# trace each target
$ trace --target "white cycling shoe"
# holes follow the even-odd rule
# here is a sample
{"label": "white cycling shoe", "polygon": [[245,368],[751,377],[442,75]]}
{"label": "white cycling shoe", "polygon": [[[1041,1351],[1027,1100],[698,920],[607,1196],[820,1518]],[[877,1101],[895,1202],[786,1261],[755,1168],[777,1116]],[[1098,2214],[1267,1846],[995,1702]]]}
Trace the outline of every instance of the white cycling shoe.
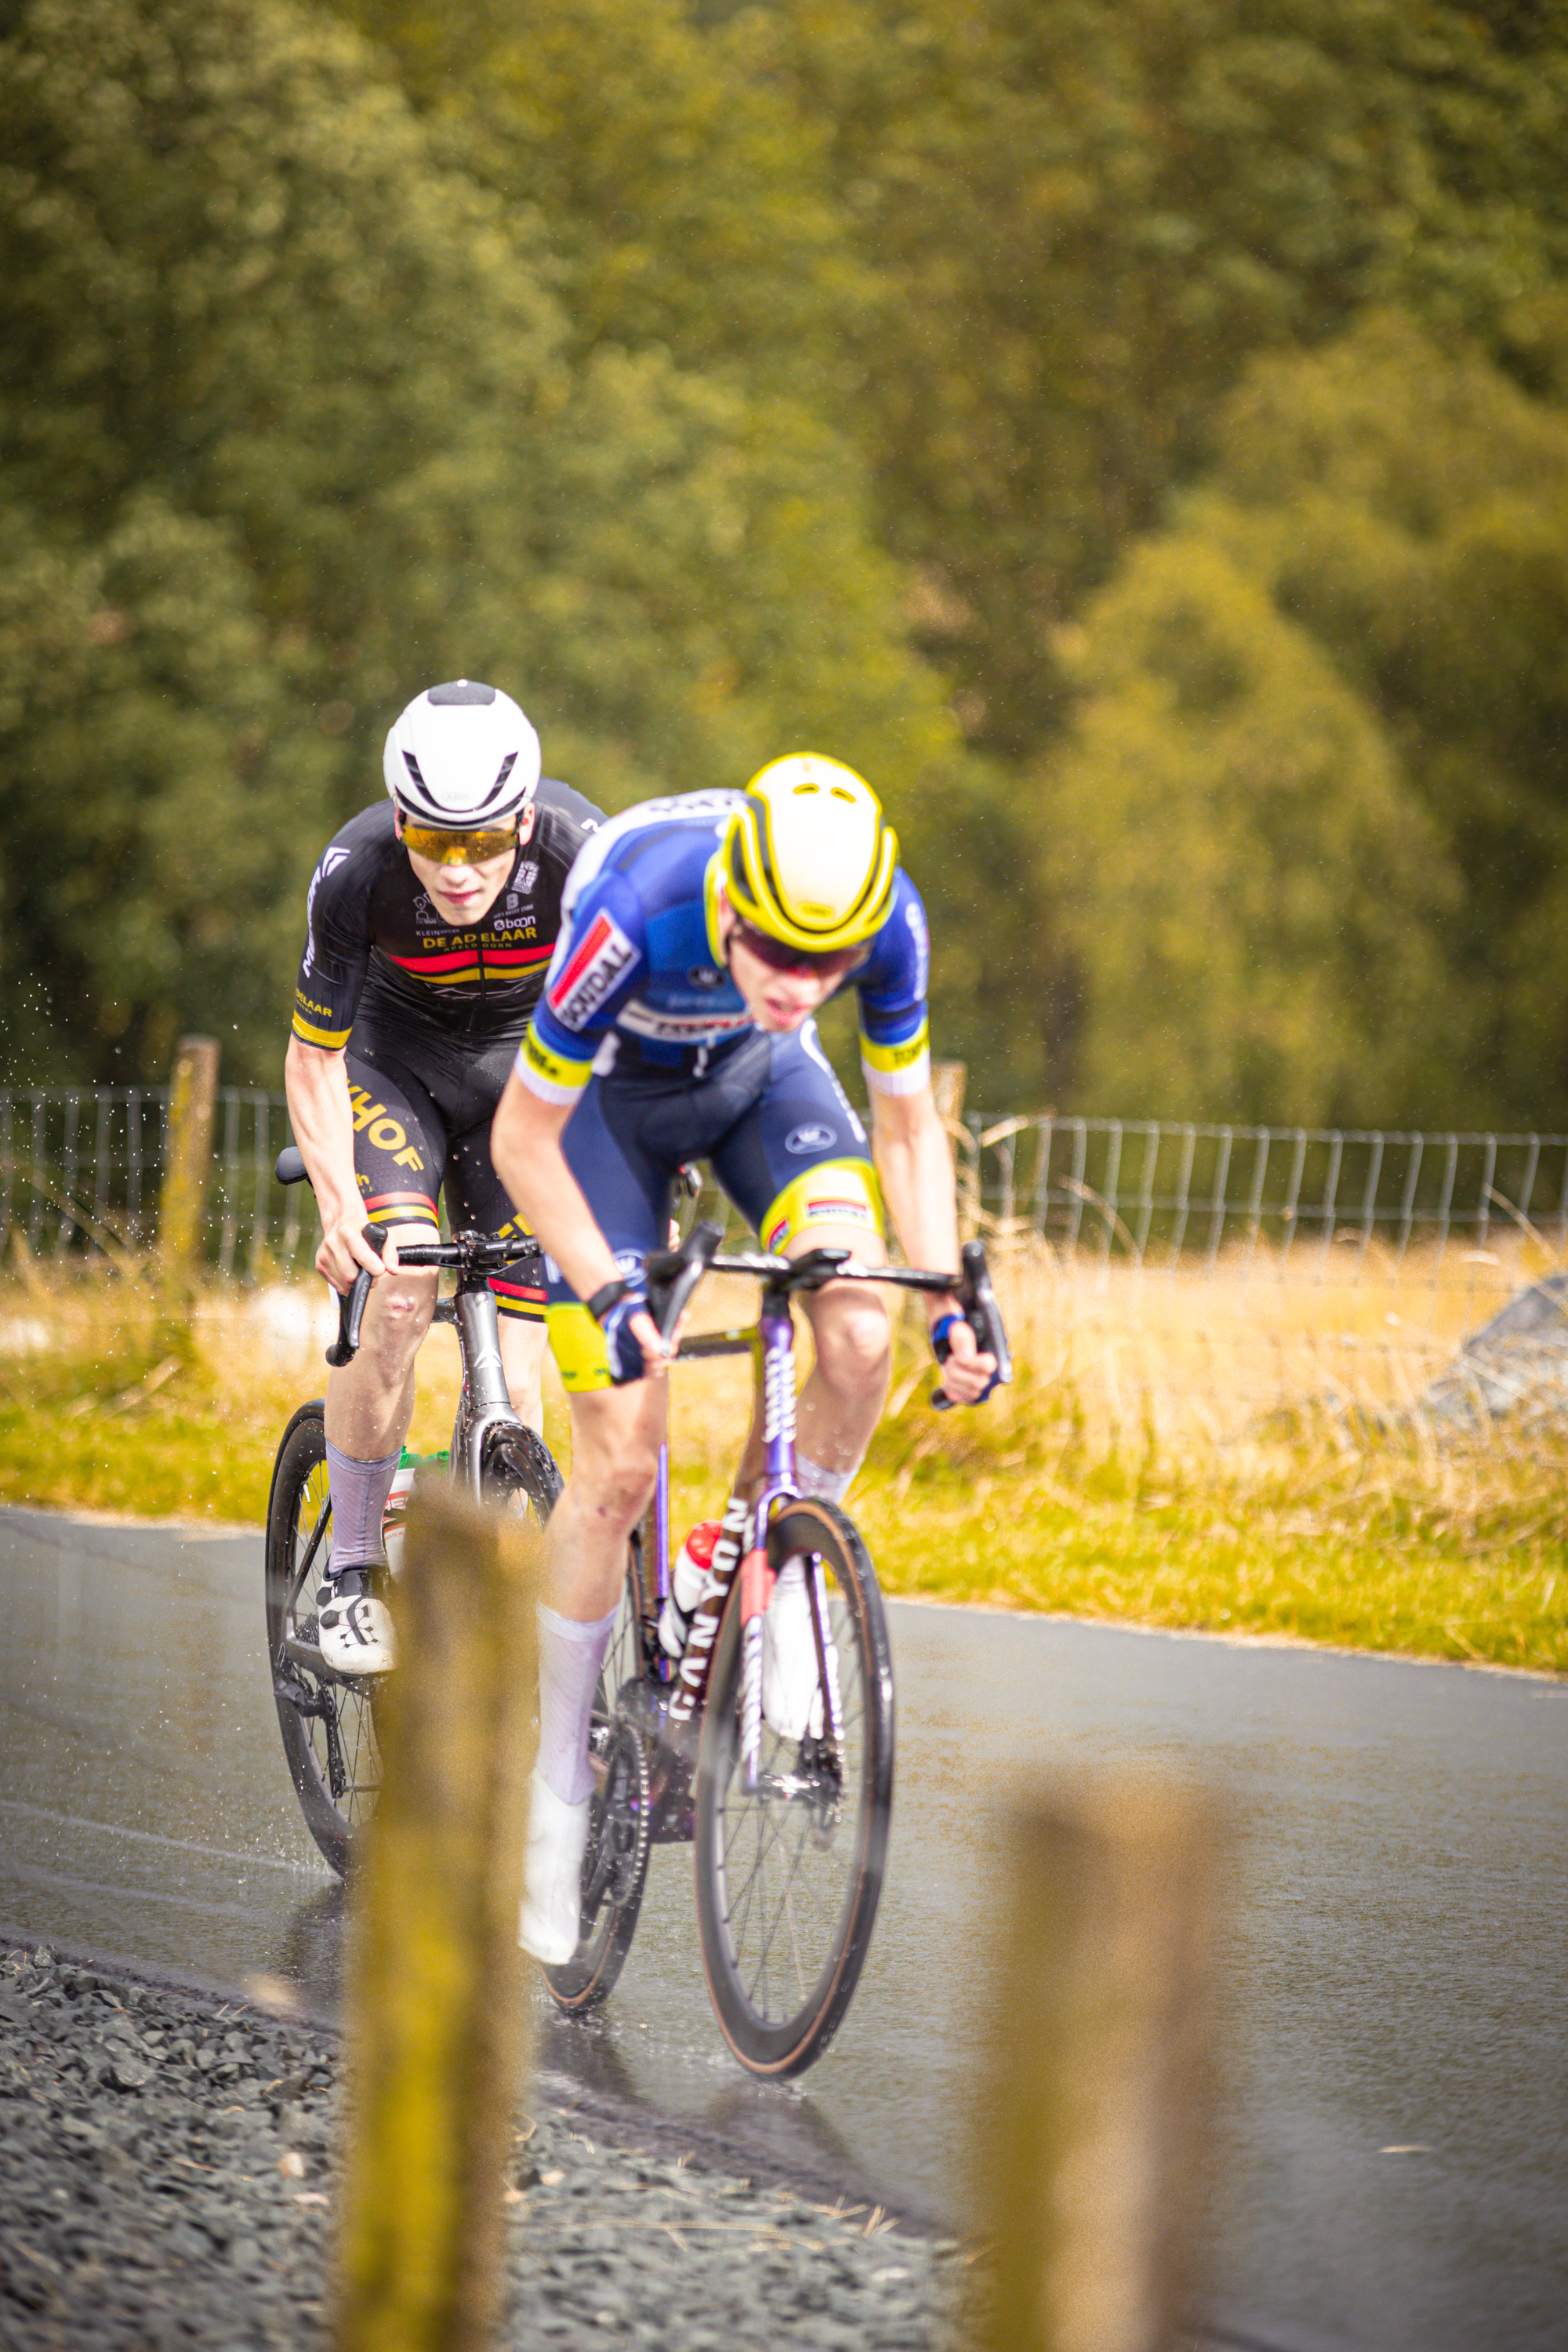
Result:
{"label": "white cycling shoe", "polygon": [[323,1580],[315,1594],[318,1615],[318,1645],[326,1663],[341,1674],[369,1676],[389,1673],[395,1664],[391,1613],[371,1589],[372,1570],[350,1567]]}
{"label": "white cycling shoe", "polygon": [[[763,1621],[763,1712],[767,1725],[779,1738],[791,1742],[808,1735],[821,1738],[824,1727],[824,1708],[804,1557],[795,1555],[779,1572]],[[837,1648],[828,1632],[825,1649],[829,1675],[837,1679]]]}
{"label": "white cycling shoe", "polygon": [[535,1769],[531,1784],[531,1806],[519,1931],[520,1946],[545,1965],[559,1966],[572,1959],[581,1936],[582,1869],[589,1826],[590,1800],[571,1805],[558,1797]]}

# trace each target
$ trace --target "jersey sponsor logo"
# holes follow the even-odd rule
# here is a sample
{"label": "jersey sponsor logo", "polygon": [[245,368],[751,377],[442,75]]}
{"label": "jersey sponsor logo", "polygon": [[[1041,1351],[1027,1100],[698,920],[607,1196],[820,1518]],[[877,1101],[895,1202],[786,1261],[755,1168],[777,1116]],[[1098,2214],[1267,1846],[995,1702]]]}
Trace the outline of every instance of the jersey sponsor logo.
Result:
{"label": "jersey sponsor logo", "polygon": [[898,1043],[882,1043],[862,1034],[861,1045],[862,1060],[869,1066],[880,1072],[892,1073],[906,1069],[917,1063],[927,1053],[929,1045],[928,1025],[923,1020],[915,1034],[907,1040]]}
{"label": "jersey sponsor logo", "polygon": [[601,909],[547,993],[551,1010],[562,1025],[570,1030],[581,1029],[613,992],[623,975],[637,961],[636,948],[607,910]]}
{"label": "jersey sponsor logo", "polygon": [[355,1133],[366,1133],[370,1146],[393,1157],[395,1165],[422,1172],[425,1164],[416,1148],[410,1144],[403,1124],[390,1115],[384,1103],[373,1102],[367,1089],[351,1082],[349,1088]]}
{"label": "jersey sponsor logo", "polygon": [[820,1122],[812,1122],[796,1127],[786,1136],[784,1148],[789,1153],[800,1156],[829,1148],[837,1142],[837,1129]]}
{"label": "jersey sponsor logo", "polygon": [[619,1025],[631,1033],[652,1041],[686,1045],[713,1044],[752,1024],[751,1014],[743,1010],[734,1013],[707,1012],[681,1014],[635,997],[617,1016]]}
{"label": "jersey sponsor logo", "polygon": [[689,985],[700,990],[711,990],[722,985],[726,975],[713,965],[700,965],[689,968],[685,976]]}
{"label": "jersey sponsor logo", "polygon": [[542,1093],[545,1099],[558,1101],[574,1100],[580,1089],[587,1084],[593,1066],[589,1061],[575,1062],[552,1053],[542,1044],[534,1028],[528,1029],[519,1054],[517,1067],[519,1076],[525,1085],[534,1081],[533,1090]]}

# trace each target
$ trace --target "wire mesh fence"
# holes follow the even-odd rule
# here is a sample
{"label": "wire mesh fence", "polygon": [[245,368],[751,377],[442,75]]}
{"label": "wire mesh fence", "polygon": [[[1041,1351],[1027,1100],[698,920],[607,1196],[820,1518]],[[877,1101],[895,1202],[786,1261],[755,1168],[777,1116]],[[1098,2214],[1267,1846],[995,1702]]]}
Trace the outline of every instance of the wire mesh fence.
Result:
{"label": "wire mesh fence", "polygon": [[1473,1286],[1477,1265],[1517,1260],[1529,1244],[1559,1257],[1568,1244],[1568,1135],[1248,1128],[1047,1117],[969,1119],[958,1150],[960,1193],[976,1226],[1007,1241],[1034,1234],[1060,1254],[1108,1267],[1113,1259],[1146,1271],[1232,1276],[1251,1270],[1279,1279]]}
{"label": "wire mesh fence", "polygon": [[[0,1091],[0,1232],[7,1242],[19,1233],[35,1257],[148,1247],[155,1238],[168,1104],[168,1088],[60,1088]],[[312,1202],[299,1189],[278,1186],[273,1172],[276,1156],[291,1135],[283,1095],[263,1089],[219,1088],[205,1223],[205,1259],[223,1275],[258,1281],[304,1271],[313,1252],[316,1228]]]}
{"label": "wire mesh fence", "polygon": [[[1244,1128],[1196,1123],[1130,1122],[1051,1116],[971,1118],[957,1133],[957,1180],[963,1223],[994,1240],[1020,1360],[1072,1392],[1078,1409],[1109,1433],[1139,1426],[1237,1435],[1276,1405],[1330,1396],[1381,1416],[1428,1402],[1459,1374],[1459,1410],[1485,1386],[1463,1347],[1521,1285],[1553,1272],[1568,1255],[1568,1135]],[[20,1237],[36,1260],[148,1248],[155,1239],[167,1117],[166,1088],[0,1091],[0,1235]],[[318,1233],[313,1201],[303,1187],[279,1187],[272,1168],[289,1129],[284,1096],[266,1089],[218,1089],[203,1254],[216,1274],[266,1287],[309,1275]],[[1568,1394],[1568,1350],[1556,1384]]]}
{"label": "wire mesh fence", "polygon": [[1500,1407],[1560,1411],[1568,1384],[1568,1326],[1555,1305],[1537,1318],[1551,1329],[1477,1339],[1516,1291],[1557,1274],[1568,1251],[1568,1136],[1248,1128],[1128,1121],[1049,1117],[970,1119],[958,1138],[958,1188],[966,1223],[994,1241],[1022,1355],[1051,1374],[1100,1428],[1241,1437],[1274,1408],[1313,1401],[1352,1411],[1361,1425],[1419,1412],[1423,1423],[1489,1420]]}

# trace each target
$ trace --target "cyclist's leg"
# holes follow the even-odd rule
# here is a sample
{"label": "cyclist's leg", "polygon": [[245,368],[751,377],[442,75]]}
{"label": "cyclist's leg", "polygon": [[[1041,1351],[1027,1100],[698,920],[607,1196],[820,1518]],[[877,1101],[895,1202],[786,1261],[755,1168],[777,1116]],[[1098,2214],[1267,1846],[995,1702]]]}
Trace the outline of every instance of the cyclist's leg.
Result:
{"label": "cyclist's leg", "polygon": [[[715,1175],[769,1249],[794,1258],[820,1246],[848,1247],[863,1264],[885,1264],[880,1197],[865,1130],[824,1055],[813,1024],[774,1041],[767,1088],[710,1156]],[[881,1294],[869,1285],[829,1284],[801,1301],[812,1326],[816,1360],[797,1407],[797,1465],[804,1492],[840,1501],[865,1452],[886,1402],[890,1357],[889,1319]],[[753,1425],[742,1475],[754,1484],[762,1473],[761,1433]]]}
{"label": "cyclist's leg", "polygon": [[[614,1609],[624,1579],[626,1542],[651,1495],[664,1424],[663,1384],[613,1386],[603,1332],[551,1262],[546,1260],[549,1333],[573,1414],[573,1474],[551,1519],[551,1601],[564,1615],[585,1618]],[[655,1100],[658,1090],[620,1086],[611,1089],[598,1076],[591,1080],[563,1134],[563,1153],[618,1264],[626,1274],[640,1273],[647,1254],[666,1240],[674,1167],[644,1148],[638,1133],[644,1095]]]}
{"label": "cyclist's leg", "polygon": [[[330,1664],[346,1672],[384,1673],[393,1663],[390,1621],[368,1573],[383,1558],[383,1517],[414,1405],[414,1358],[429,1325],[436,1288],[434,1274],[400,1268],[374,1285],[364,1315],[360,1349],[350,1364],[329,1374],[324,1432],[334,1531],[330,1572],[318,1591],[319,1643]],[[446,1138],[430,1099],[413,1074],[351,1040],[346,1070],[356,1122],[356,1172],[368,1223],[397,1241],[417,1242],[433,1234]]]}
{"label": "cyclist's leg", "polygon": [[[614,1388],[601,1328],[547,1259],[549,1332],[573,1412],[573,1469],[549,1523],[545,1601],[540,1611],[541,1742],[533,1785],[520,1941],[546,1964],[562,1965],[573,1956],[579,1932],[579,1875],[586,1838],[592,1778],[588,1748],[593,1697],[613,1629],[625,1577],[627,1542],[651,1496],[664,1425],[664,1385],[642,1381]],[[607,1118],[601,1080],[594,1078],[564,1132],[564,1153],[618,1261],[630,1274],[664,1238],[672,1173],[639,1151],[630,1117]]]}
{"label": "cyclist's leg", "polygon": [[[438,1231],[437,1206],[446,1156],[446,1131],[437,1108],[419,1077],[379,1044],[355,1035],[347,1051],[347,1076],[355,1116],[355,1164],[367,1223],[396,1240],[433,1239]],[[374,1284],[365,1311],[360,1349],[352,1363],[331,1373],[327,1383],[326,1430],[329,1442],[351,1455],[369,1459],[400,1448],[413,1409],[415,1360],[430,1321],[437,1293],[434,1272],[407,1269]]]}

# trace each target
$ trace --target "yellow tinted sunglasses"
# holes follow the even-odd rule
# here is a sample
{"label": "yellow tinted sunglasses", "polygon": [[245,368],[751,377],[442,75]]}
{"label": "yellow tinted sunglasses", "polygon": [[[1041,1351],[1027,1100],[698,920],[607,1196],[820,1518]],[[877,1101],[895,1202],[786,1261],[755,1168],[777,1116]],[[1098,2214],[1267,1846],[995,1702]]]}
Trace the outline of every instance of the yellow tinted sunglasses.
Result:
{"label": "yellow tinted sunglasses", "polygon": [[443,866],[472,866],[512,853],[516,850],[518,838],[515,826],[469,831],[437,829],[416,825],[405,820],[402,834],[405,845],[416,854]]}

